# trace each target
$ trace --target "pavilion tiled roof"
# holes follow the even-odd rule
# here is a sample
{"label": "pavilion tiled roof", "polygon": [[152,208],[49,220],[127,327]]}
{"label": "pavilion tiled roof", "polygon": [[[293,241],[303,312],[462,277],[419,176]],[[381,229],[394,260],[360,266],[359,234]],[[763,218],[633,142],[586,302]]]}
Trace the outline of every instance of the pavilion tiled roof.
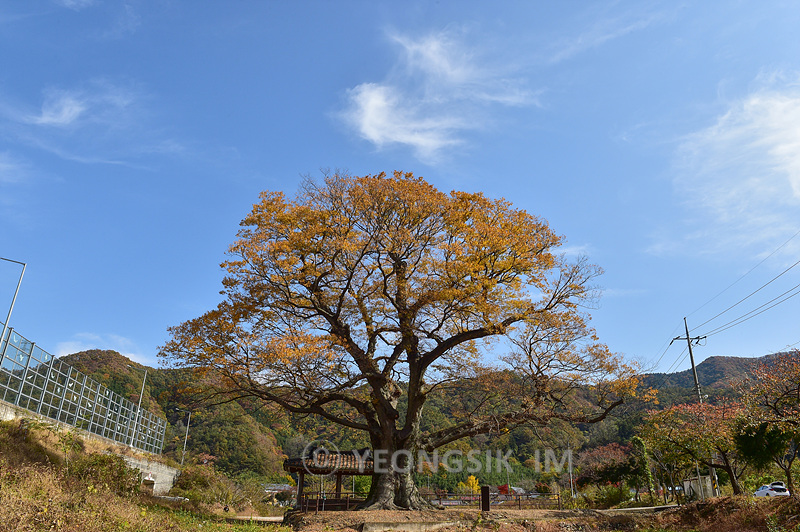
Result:
{"label": "pavilion tiled roof", "polygon": [[302,458],[291,458],[284,461],[283,466],[284,470],[291,473],[304,471],[313,474],[328,475],[326,474],[338,473],[348,475],[371,475],[373,471],[373,462],[371,458],[364,457],[354,452],[322,453]]}

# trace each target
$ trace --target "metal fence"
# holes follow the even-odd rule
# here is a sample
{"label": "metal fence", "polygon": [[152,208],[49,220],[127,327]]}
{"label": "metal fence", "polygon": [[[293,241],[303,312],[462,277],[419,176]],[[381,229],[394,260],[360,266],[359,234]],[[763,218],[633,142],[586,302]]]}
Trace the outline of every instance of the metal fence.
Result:
{"label": "metal fence", "polygon": [[[559,493],[519,493],[508,495],[491,492],[489,498],[490,507],[497,510],[504,509],[564,509]],[[295,507],[304,512],[335,511],[351,510],[361,504],[365,499],[350,493],[342,493],[338,497],[332,492],[303,492]],[[481,494],[463,494],[449,493],[437,490],[436,492],[421,492],[422,496],[435,507],[481,507]]]}
{"label": "metal fence", "polygon": [[161,454],[167,422],[112,391],[43,350],[10,328],[4,338],[0,340],[0,400],[109,439],[150,453]]}
{"label": "metal fence", "polygon": [[[562,502],[559,493],[538,493],[534,492],[522,493],[502,494],[494,491],[489,494],[490,505],[494,508],[519,509],[562,509]],[[447,507],[454,506],[481,506],[481,494],[463,494],[449,493],[437,490],[433,493],[423,493],[424,497],[434,505]]]}

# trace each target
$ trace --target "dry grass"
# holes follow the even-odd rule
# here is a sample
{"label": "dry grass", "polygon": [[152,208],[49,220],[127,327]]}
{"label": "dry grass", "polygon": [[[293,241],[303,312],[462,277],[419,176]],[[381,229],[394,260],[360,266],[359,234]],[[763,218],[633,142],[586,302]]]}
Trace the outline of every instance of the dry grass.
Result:
{"label": "dry grass", "polygon": [[657,516],[650,522],[654,530],[664,530],[708,532],[800,532],[800,504],[796,499],[787,497],[775,498],[723,497],[702,503],[695,503]]}
{"label": "dry grass", "polygon": [[[256,531],[280,529],[252,524],[227,524],[210,515],[193,513],[179,508],[168,509],[113,482],[97,482],[80,475],[82,460],[109,450],[107,443],[96,440],[73,439],[69,432],[35,425],[20,428],[18,423],[0,423],[0,531],[127,532],[171,531],[176,532],[201,530],[214,532],[223,530]],[[523,514],[493,512],[492,518],[484,520],[475,515],[470,530],[491,530],[495,532],[587,532],[613,530],[637,530],[641,532],[800,532],[800,502],[789,498],[755,500],[747,497],[725,497],[702,503],[697,503],[651,517],[609,516],[588,517],[587,512],[561,512],[533,511]],[[352,528],[353,524],[370,520],[365,513],[339,512],[334,516],[308,516],[307,530],[332,530]],[[446,512],[436,511],[433,520],[444,519]],[[396,516],[391,519],[382,514],[374,520],[404,520]],[[458,514],[457,520],[471,517]],[[411,517],[405,511],[402,517]],[[69,461],[74,467],[66,467]]]}
{"label": "dry grass", "polygon": [[163,531],[160,520],[148,519],[146,507],[137,505],[134,500],[120,497],[112,497],[109,492],[90,486],[70,486],[69,479],[53,466],[31,465],[19,467],[13,470],[0,465],[0,497],[3,503],[0,507],[0,530],[7,531],[26,530],[105,531],[114,530]]}
{"label": "dry grass", "polygon": [[[107,450],[107,445],[96,441],[67,442],[62,434],[41,427],[31,426],[20,428],[17,423],[0,423],[0,532],[30,531],[103,532],[220,531],[224,530],[253,531],[275,530],[280,527],[265,527],[253,524],[228,524],[208,515],[200,515],[179,509],[171,509],[160,506],[154,500],[136,493],[135,486],[118,473],[120,469],[125,467],[121,460],[100,454]],[[89,449],[97,453],[86,454]],[[91,470],[91,475],[81,474]],[[73,466],[67,467],[67,459]]]}

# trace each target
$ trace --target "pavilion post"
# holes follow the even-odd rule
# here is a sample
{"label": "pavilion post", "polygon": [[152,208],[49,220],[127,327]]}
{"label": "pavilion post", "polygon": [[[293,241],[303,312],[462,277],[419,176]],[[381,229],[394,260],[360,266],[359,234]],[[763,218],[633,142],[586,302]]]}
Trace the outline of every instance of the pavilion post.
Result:
{"label": "pavilion post", "polygon": [[297,500],[299,506],[303,496],[304,486],[304,482],[305,472],[301,470],[302,471],[298,471],[298,479]]}

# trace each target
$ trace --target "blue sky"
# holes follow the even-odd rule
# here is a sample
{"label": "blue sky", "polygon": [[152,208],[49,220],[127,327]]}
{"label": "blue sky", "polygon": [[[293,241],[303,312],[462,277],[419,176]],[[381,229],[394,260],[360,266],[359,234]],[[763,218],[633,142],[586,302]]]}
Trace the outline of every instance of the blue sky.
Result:
{"label": "blue sky", "polygon": [[[790,298],[771,309],[767,302],[800,284],[800,267],[794,268],[710,323],[700,326],[800,260],[800,186],[800,10],[794,2],[377,2],[270,2],[35,0],[0,2],[0,256],[29,263],[10,325],[57,356],[88,348],[114,349],[152,366],[170,327],[213,308],[220,299],[221,263],[243,218],[262,189],[294,191],[304,175],[319,176],[324,167],[359,174],[409,170],[446,190],[484,191],[545,218],[567,239],[565,252],[585,254],[606,271],[598,281],[604,295],[592,313],[599,336],[615,351],[663,369],[686,369],[682,344],[666,348],[688,317],[693,335],[705,333],[766,304],[763,314],[710,336],[695,356],[759,356],[800,343],[800,298]],[[0,260],[0,320],[4,318],[21,268]]]}

